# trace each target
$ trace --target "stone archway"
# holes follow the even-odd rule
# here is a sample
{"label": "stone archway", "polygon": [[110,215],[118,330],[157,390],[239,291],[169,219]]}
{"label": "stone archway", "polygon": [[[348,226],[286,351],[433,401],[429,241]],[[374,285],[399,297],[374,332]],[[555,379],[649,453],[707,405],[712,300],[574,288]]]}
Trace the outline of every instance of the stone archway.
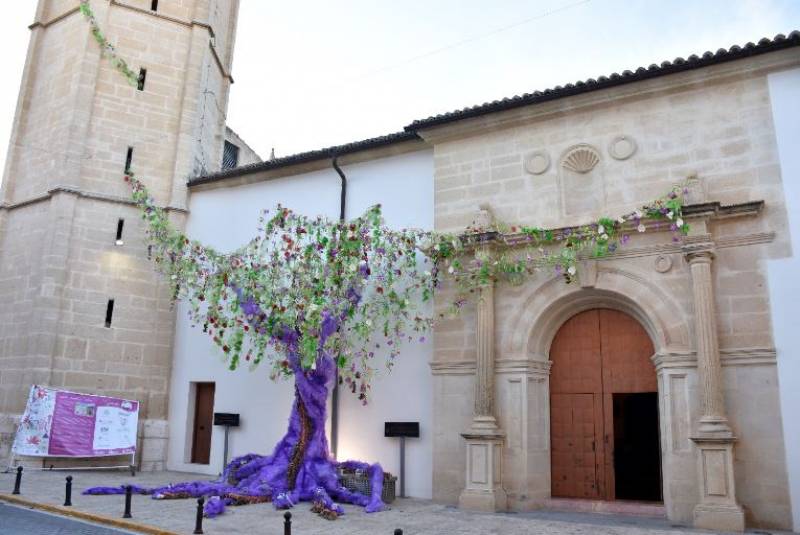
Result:
{"label": "stone archway", "polygon": [[[500,309],[499,323],[505,327],[498,330],[498,415],[501,427],[507,434],[503,460],[503,478],[511,507],[520,510],[540,507],[551,499],[550,356],[551,345],[562,325],[570,318],[584,311],[599,308],[610,309],[624,313],[638,323],[652,342],[654,355],[674,354],[690,352],[692,332],[683,303],[634,266],[605,266],[598,262],[592,275],[582,276],[580,284],[564,285],[560,278],[554,277],[514,289],[515,293],[501,296],[507,302],[513,299],[513,305]],[[663,424],[673,419],[675,410],[684,410],[681,404],[665,403],[663,369],[658,368],[657,378],[662,438],[671,436],[669,428],[664,431]],[[666,454],[661,446],[665,485],[669,478],[668,469],[674,465],[675,455],[669,450]],[[668,386],[670,391],[686,386],[686,382],[672,381]],[[681,460],[681,470],[688,469],[692,460]],[[687,397],[675,401],[689,401]]]}
{"label": "stone archway", "polygon": [[638,321],[626,313],[606,308],[595,308],[576,313],[561,325],[552,342],[549,355],[552,363],[550,381],[551,475],[552,496],[565,498],[661,500],[661,459],[659,443],[658,389],[655,369],[651,360],[654,350],[650,337]]}

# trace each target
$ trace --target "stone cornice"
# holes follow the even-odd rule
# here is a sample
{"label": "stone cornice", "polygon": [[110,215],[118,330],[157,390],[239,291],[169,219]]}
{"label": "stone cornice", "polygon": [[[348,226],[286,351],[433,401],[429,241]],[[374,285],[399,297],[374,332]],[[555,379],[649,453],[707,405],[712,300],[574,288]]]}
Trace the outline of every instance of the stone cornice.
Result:
{"label": "stone cornice", "polygon": [[[766,365],[777,365],[777,356],[775,348],[737,348],[735,349],[720,349],[720,357],[722,366],[743,366]],[[692,350],[669,350],[656,353],[651,358],[657,370],[696,368],[696,352]]]}
{"label": "stone cornice", "polygon": [[[552,362],[526,359],[502,359],[495,360],[495,374],[525,374],[531,376],[548,376]],[[462,360],[458,361],[432,362],[430,364],[432,375],[474,375],[476,368],[476,362],[473,360]]]}
{"label": "stone cornice", "polygon": [[45,28],[60,21],[65,19],[71,15],[75,13],[79,12],[79,7],[74,7],[59,15],[53,18],[48,21],[43,22],[39,21],[35,21],[27,27],[32,30],[39,27]]}
{"label": "stone cornice", "polygon": [[[637,247],[627,247],[618,249],[614,252],[604,257],[591,259],[599,261],[662,255],[678,254],[683,252],[682,245],[674,243],[663,243]],[[770,243],[774,240],[776,235],[774,231],[755,233],[722,237],[715,239],[715,248],[720,249]]]}
{"label": "stone cornice", "polygon": [[[765,204],[763,200],[729,205],[723,205],[718,201],[686,205],[683,209],[683,217],[688,220],[702,218],[714,220],[757,216],[762,212]],[[476,235],[481,243],[492,240],[497,240],[507,246],[527,245],[529,241],[528,236],[521,232],[511,233],[496,233],[489,232]],[[663,222],[648,220],[644,222],[647,231],[668,231],[669,227]],[[572,227],[563,227],[547,229],[557,236],[582,225],[576,225]],[[637,227],[629,222],[622,226],[622,231],[635,232]]]}
{"label": "stone cornice", "polygon": [[[704,237],[703,245],[698,244],[698,237],[691,236],[684,238],[683,243],[672,242],[645,246],[635,248],[631,247],[618,248],[615,252],[609,253],[602,257],[591,258],[598,261],[664,254],[686,253],[688,249],[697,250],[708,245],[718,249],[773,242],[775,235],[775,231],[721,237],[714,240]],[[758,216],[764,208],[764,200],[728,205],[723,205],[719,202],[708,202],[684,206],[684,219],[715,220]],[[506,233],[491,231],[469,235],[462,235],[462,239],[468,249],[492,244],[496,247],[512,248],[530,245],[529,237],[522,232]],[[662,222],[646,221],[647,232],[668,232],[668,226]],[[576,227],[560,227],[545,230],[552,232],[554,236],[558,236]],[[622,227],[622,231],[637,234],[632,224],[628,223]]]}
{"label": "stone cornice", "polygon": [[473,360],[463,360],[459,361],[430,362],[430,366],[432,375],[474,375],[476,367],[476,362]]}
{"label": "stone cornice", "polygon": [[[774,366],[777,362],[777,356],[775,348],[736,348],[720,350],[721,365],[725,367],[734,366]],[[506,374],[523,373],[529,376],[549,376],[553,361],[548,361],[525,359],[497,359],[495,363],[496,374]],[[669,369],[685,369],[696,368],[696,352],[692,350],[675,349],[657,352],[650,358],[658,371]],[[476,367],[475,360],[458,360],[460,361],[430,362],[432,375],[474,375]]]}
{"label": "stone cornice", "polygon": [[[56,194],[63,193],[77,196],[83,198],[118,204],[136,206],[135,202],[129,198],[105,194],[104,193],[84,191],[76,187],[70,186],[56,186],[50,189],[46,193],[13,203],[6,203],[0,204],[0,210],[10,211],[15,209],[48,201]],[[168,212],[188,213],[187,209],[171,206],[166,206],[161,208]]]}
{"label": "stone cornice", "polygon": [[549,376],[552,361],[544,361],[525,359],[496,359],[496,373],[501,374],[508,374],[523,373],[527,375]]}
{"label": "stone cornice", "polygon": [[123,8],[166,21],[189,27],[193,25],[198,25],[207,28],[211,36],[214,37],[214,32],[210,25],[203,23],[198,23],[194,21],[190,21],[167,15],[157,11],[153,11],[128,4],[119,0],[110,0],[110,4],[116,6]]}
{"label": "stone cornice", "polygon": [[233,77],[227,70],[218,54],[217,49],[213,42],[210,41],[209,44],[210,49],[215,62],[223,77],[227,79],[232,85],[234,82]]}

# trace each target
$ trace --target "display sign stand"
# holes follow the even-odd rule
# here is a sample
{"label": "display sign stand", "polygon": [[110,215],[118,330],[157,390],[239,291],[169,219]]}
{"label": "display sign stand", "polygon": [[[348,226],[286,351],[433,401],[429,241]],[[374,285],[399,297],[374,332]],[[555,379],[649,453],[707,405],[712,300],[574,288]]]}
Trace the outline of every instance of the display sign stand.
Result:
{"label": "display sign stand", "polygon": [[[106,396],[72,392],[32,384],[24,412],[17,428],[6,473],[15,468],[22,458],[42,458],[40,470],[92,470],[127,469],[135,476],[138,427],[139,401]],[[112,457],[130,458],[130,463],[123,465],[92,465],[55,467],[52,463],[47,467],[48,460],[85,459],[108,459]]]}
{"label": "display sign stand", "polygon": [[419,422],[385,422],[385,437],[396,438],[400,438],[400,471],[399,475],[400,483],[400,497],[405,499],[405,440],[407,437],[414,438],[419,438]]}
{"label": "display sign stand", "polygon": [[[47,458],[42,458],[42,466],[34,469],[45,471],[64,470],[72,471],[77,470],[99,470],[122,469],[130,470],[131,476],[136,476],[135,452],[130,454],[130,465],[89,466],[67,467],[44,466]],[[10,473],[16,469],[18,458],[16,454],[12,452],[7,466],[3,473]],[[79,459],[82,457],[66,457],[63,459]],[[87,458],[98,458],[96,457],[84,457]],[[49,457],[52,458],[60,458],[58,457]]]}
{"label": "display sign stand", "polygon": [[240,415],[237,413],[214,413],[214,425],[220,426],[224,426],[225,430],[224,439],[223,470],[228,465],[229,437],[229,431],[231,427],[238,427],[240,424]]}

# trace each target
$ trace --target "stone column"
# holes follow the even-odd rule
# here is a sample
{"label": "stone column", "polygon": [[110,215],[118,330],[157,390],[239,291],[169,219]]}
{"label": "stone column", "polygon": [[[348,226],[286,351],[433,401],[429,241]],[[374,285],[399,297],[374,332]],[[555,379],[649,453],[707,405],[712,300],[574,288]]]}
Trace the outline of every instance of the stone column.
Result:
{"label": "stone column", "polygon": [[[507,498],[502,486],[502,447],[505,434],[498,428],[494,413],[494,384],[495,380],[494,365],[494,336],[495,332],[494,317],[494,283],[490,282],[481,287],[476,310],[476,364],[473,421],[468,430],[462,434],[466,441],[466,485],[459,498],[459,507],[470,510],[487,511],[502,511],[507,509]],[[491,212],[483,206],[476,219],[476,226],[487,229],[491,223]],[[491,244],[489,238],[478,246],[476,254],[482,261],[489,261],[491,257]]]}
{"label": "stone column", "polygon": [[698,448],[698,475],[701,494],[700,501],[694,511],[694,525],[699,528],[728,531],[744,531],[744,513],[736,502],[733,463],[733,445],[735,440],[726,416],[718,341],[714,293],[711,267],[714,257],[714,245],[708,234],[686,238],[683,251],[691,270],[695,319],[695,342],[697,354],[697,370],[702,413],[692,440]]}
{"label": "stone column", "polygon": [[498,429],[494,415],[494,283],[490,283],[481,287],[476,309],[476,369],[475,380],[473,429]]}

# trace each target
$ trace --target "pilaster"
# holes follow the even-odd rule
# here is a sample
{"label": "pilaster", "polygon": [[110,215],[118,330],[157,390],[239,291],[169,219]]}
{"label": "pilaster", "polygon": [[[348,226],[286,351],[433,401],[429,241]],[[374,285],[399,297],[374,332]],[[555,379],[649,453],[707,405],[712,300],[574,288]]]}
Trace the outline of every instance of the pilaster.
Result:
{"label": "pilaster", "polygon": [[727,418],[725,410],[719,347],[717,337],[717,326],[712,272],[711,268],[714,257],[714,244],[709,234],[701,234],[685,238],[683,253],[690,267],[694,304],[698,378],[701,403],[701,416],[692,440],[698,449],[698,475],[701,494],[700,501],[694,511],[694,525],[699,528],[729,531],[744,531],[744,515],[736,500],[733,461],[733,447],[735,440]]}
{"label": "pilaster", "polygon": [[[466,485],[459,498],[459,507],[466,509],[484,511],[502,511],[507,509],[507,497],[502,485],[502,451],[505,435],[498,426],[494,415],[495,405],[494,387],[495,377],[495,364],[494,285],[493,281],[489,281],[481,287],[477,303],[476,320],[476,350],[475,397],[472,423],[467,431],[461,435],[466,439]],[[492,216],[489,208],[482,206],[475,221],[477,228],[490,228],[492,221]],[[481,262],[491,261],[492,253],[490,241],[480,243],[476,250],[476,255]]]}

